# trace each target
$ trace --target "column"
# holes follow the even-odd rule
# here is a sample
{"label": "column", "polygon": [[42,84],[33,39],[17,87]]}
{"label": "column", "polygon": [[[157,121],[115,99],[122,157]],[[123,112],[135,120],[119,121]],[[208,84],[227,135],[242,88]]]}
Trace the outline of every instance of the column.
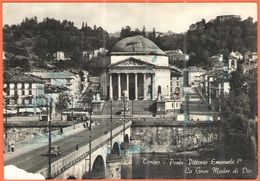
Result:
{"label": "column", "polygon": [[110,94],[109,97],[111,99],[113,99],[113,92],[112,79],[112,74],[109,74],[110,78],[110,82],[109,89],[110,87],[109,94]]}
{"label": "column", "polygon": [[138,100],[138,87],[137,83],[138,79],[137,81],[137,75],[139,74],[135,73],[135,100]]}
{"label": "column", "polygon": [[144,100],[146,100],[147,89],[146,91],[147,87],[146,81],[147,83],[146,78],[146,73],[144,73],[143,76],[143,90],[144,94],[143,92]]}
{"label": "column", "polygon": [[118,74],[118,100],[122,99],[121,98],[121,77],[119,72]]}
{"label": "column", "polygon": [[128,101],[129,99],[129,74],[127,72],[126,77],[126,89],[128,94],[127,99]]}
{"label": "column", "polygon": [[155,96],[156,91],[155,88],[155,75],[156,74],[152,73],[152,99],[155,100],[156,99]]}

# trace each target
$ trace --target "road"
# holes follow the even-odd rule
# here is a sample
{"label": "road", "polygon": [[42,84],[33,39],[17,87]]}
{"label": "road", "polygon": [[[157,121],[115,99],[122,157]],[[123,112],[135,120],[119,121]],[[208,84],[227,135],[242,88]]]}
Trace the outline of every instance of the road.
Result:
{"label": "road", "polygon": [[[20,155],[16,157],[10,159],[4,162],[4,165],[14,165],[29,172],[35,173],[36,172],[46,166],[48,166],[48,156],[47,152],[48,148],[48,145],[32,150],[28,150],[28,152]],[[86,130],[80,132],[75,134],[76,135],[72,135],[65,137],[61,140],[53,143],[53,145],[59,145],[62,151],[62,155],[57,157],[53,156],[52,158],[52,162],[56,161],[62,157],[67,155],[74,151],[77,144],[79,145],[79,147],[87,145],[90,141],[90,130],[86,128]],[[92,137],[92,141],[93,140],[100,137],[100,136],[104,134],[104,131],[108,131],[108,135],[109,134],[110,128],[110,122],[104,122],[100,124],[97,124],[99,125],[93,127],[91,133]],[[112,122],[112,129],[116,128],[118,126],[124,124],[120,121],[118,125],[116,121]]]}
{"label": "road", "polygon": [[[187,94],[189,99],[186,98],[186,101],[185,98],[184,99],[183,104],[186,105],[186,109],[188,106],[189,111],[190,119],[193,119],[194,121],[198,119],[201,120],[205,120],[209,118],[212,119],[213,115],[218,115],[218,112],[213,111],[208,109],[208,107],[204,102],[201,97],[196,91],[195,88],[191,87],[185,87],[184,90],[184,95]],[[187,101],[188,99],[188,101],[188,103],[184,102]]]}

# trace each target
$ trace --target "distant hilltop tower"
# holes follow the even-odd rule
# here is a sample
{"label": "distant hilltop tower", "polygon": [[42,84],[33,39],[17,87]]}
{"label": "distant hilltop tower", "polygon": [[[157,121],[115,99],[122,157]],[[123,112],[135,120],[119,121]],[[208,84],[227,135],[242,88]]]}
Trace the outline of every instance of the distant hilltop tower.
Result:
{"label": "distant hilltop tower", "polygon": [[217,16],[217,21],[218,19],[221,23],[222,22],[229,19],[236,18],[240,20],[241,20],[241,16],[239,15],[224,15],[220,16]]}

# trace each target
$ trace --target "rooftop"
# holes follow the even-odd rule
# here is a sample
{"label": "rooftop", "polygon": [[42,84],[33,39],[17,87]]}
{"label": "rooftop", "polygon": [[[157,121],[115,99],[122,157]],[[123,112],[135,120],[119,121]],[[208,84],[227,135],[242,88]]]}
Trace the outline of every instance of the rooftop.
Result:
{"label": "rooftop", "polygon": [[156,54],[161,55],[159,54],[165,55],[165,54],[155,43],[148,39],[143,37],[144,36],[134,36],[132,37],[128,37],[121,40],[112,48],[112,50],[111,54]]}

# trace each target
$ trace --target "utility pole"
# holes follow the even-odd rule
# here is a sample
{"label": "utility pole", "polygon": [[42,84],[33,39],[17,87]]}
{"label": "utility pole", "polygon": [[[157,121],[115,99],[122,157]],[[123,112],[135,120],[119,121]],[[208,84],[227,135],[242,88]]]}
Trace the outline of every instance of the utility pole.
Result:
{"label": "utility pole", "polygon": [[123,117],[124,115],[123,120],[124,118],[123,123],[124,124],[123,131],[125,137],[125,110],[126,112],[125,103],[125,98],[126,98],[124,94],[123,98],[124,112]]}
{"label": "utility pole", "polygon": [[[48,157],[49,155],[49,160],[48,165],[49,163],[48,174],[48,178],[52,178],[51,175],[51,127],[52,115],[51,117],[52,113],[52,99],[50,100],[50,104],[48,107],[48,102],[47,104],[47,114],[49,118],[48,121],[49,121],[48,123],[48,127],[49,135],[48,133],[49,137],[49,153]],[[49,107],[49,110],[48,108]]]}
{"label": "utility pole", "polygon": [[89,126],[90,130],[90,134],[89,138],[90,136],[89,150],[89,174],[91,171],[91,154],[92,144],[91,146],[92,138],[92,127],[91,129],[92,123],[91,117],[92,111],[92,100],[90,100],[90,107],[89,111],[90,115],[90,128]]}
{"label": "utility pole", "polygon": [[7,133],[8,135],[7,130],[7,98],[4,98],[5,104],[5,110],[6,108],[5,112],[6,116],[5,114],[5,146],[7,146],[7,135],[8,137]]}
{"label": "utility pole", "polygon": [[110,114],[111,112],[110,117],[110,123],[111,121],[110,127],[111,131],[110,129],[110,154],[112,151],[112,101],[113,101],[111,98],[110,102],[111,100],[111,105],[110,103],[111,109],[111,110]]}

